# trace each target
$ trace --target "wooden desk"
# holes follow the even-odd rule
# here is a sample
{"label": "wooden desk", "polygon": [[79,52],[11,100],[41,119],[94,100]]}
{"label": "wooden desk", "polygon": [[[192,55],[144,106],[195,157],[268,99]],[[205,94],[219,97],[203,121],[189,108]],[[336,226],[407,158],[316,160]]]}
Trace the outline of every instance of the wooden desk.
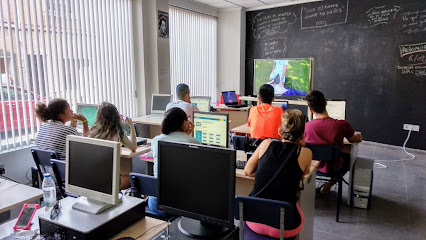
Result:
{"label": "wooden desk", "polygon": [[250,106],[238,108],[230,108],[223,104],[218,105],[220,106],[213,106],[213,108],[220,112],[228,113],[229,117],[229,127],[230,129],[236,127],[245,123],[247,123],[248,119],[248,112],[250,108]]}
{"label": "wooden desk", "polygon": [[21,184],[11,181],[0,178],[0,213],[19,207],[22,207],[23,203],[28,203],[40,199],[43,193],[42,190]]}
{"label": "wooden desk", "polygon": [[138,117],[133,119],[133,122],[137,124],[147,125],[149,128],[149,136],[146,137],[153,138],[156,136],[161,134],[161,126],[163,119],[161,118],[152,118],[145,116],[141,116],[143,117]]}
{"label": "wooden desk", "polygon": [[250,127],[248,127],[247,123],[240,125],[231,129],[230,132],[232,132],[236,134],[237,135],[250,135],[251,132]]}
{"label": "wooden desk", "polygon": [[[139,240],[148,240],[156,234],[166,226],[166,222],[146,216],[144,219],[142,219],[120,233],[111,239],[118,239],[124,237],[132,237]],[[16,218],[12,220],[7,222],[1,225],[0,226],[0,240],[10,235],[13,231],[13,227],[16,222]],[[39,225],[38,216],[47,210],[44,208],[40,208],[36,213],[32,221],[31,230],[39,229]],[[142,233],[143,235],[139,237]],[[60,201],[67,200],[65,199]]]}

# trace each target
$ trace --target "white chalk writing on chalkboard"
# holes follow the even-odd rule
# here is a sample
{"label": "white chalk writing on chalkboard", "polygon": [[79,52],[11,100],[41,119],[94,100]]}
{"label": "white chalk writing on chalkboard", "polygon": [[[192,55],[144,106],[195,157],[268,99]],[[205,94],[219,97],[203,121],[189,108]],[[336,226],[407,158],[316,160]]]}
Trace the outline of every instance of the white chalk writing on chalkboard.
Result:
{"label": "white chalk writing on chalkboard", "polygon": [[269,38],[271,39],[266,39],[261,42],[263,54],[263,58],[267,59],[276,58],[283,58],[285,57],[286,49],[286,38]]}
{"label": "white chalk writing on chalkboard", "polygon": [[422,43],[414,44],[399,45],[400,52],[400,56],[398,68],[396,69],[400,70],[402,75],[410,75],[418,77],[426,77],[426,42]]}
{"label": "white chalk writing on chalkboard", "polygon": [[348,10],[349,0],[336,0],[332,1],[329,1],[326,3],[315,4],[308,7],[301,7],[301,29],[320,28],[339,24],[343,24],[347,22]]}
{"label": "white chalk writing on chalkboard", "polygon": [[412,11],[408,11],[401,14],[402,28],[403,33],[410,34],[414,34],[424,32],[426,32],[426,9],[423,10]]}
{"label": "white chalk writing on chalkboard", "polygon": [[382,24],[388,24],[390,18],[396,19],[396,13],[400,10],[400,6],[393,5],[395,6],[392,7],[381,6],[379,7],[374,7],[370,9],[366,12],[368,19],[367,18],[368,23],[372,26],[376,26]]}
{"label": "white chalk writing on chalkboard", "polygon": [[252,27],[254,38],[263,38],[267,36],[272,36],[278,33],[283,33],[287,32],[290,24],[294,24],[296,22],[297,18],[295,14],[291,12],[285,12],[270,14],[265,14],[262,12],[254,16],[252,24]]}

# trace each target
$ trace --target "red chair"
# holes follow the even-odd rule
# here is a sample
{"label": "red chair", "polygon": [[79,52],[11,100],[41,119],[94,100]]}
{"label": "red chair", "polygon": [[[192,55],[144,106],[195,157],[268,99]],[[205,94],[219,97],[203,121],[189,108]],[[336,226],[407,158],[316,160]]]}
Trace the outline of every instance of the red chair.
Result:
{"label": "red chair", "polygon": [[[220,104],[224,104],[224,100],[222,94],[220,96]],[[238,100],[238,104],[241,104],[240,96],[242,96],[240,94],[236,94]]]}

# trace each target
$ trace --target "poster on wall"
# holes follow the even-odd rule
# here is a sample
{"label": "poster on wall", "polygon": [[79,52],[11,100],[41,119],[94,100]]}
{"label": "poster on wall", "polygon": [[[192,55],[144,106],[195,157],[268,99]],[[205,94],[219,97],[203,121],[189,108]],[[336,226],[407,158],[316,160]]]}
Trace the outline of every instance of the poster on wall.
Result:
{"label": "poster on wall", "polygon": [[169,29],[168,12],[158,11],[158,36],[161,38],[169,38]]}

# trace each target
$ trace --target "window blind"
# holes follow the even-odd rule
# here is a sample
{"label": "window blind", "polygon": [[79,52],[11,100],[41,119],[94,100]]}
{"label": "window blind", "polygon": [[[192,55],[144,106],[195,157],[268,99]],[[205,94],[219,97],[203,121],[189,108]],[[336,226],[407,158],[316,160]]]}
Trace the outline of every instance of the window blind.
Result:
{"label": "window blind", "polygon": [[132,0],[0,0],[0,20],[1,36],[0,53],[2,69],[2,88],[0,92],[1,108],[0,115],[0,152],[30,145],[35,136],[41,124],[35,116],[35,106],[38,101],[47,103],[54,98],[63,98],[68,100],[74,111],[77,103],[99,104],[103,101],[114,103],[122,115],[133,117],[135,110],[134,98],[135,94],[132,27]]}
{"label": "window blind", "polygon": [[180,83],[185,83],[189,85],[192,96],[211,96],[211,101],[215,102],[217,98],[217,20],[218,18],[170,6],[169,10],[170,18],[170,69],[171,93],[176,99],[175,87]]}

